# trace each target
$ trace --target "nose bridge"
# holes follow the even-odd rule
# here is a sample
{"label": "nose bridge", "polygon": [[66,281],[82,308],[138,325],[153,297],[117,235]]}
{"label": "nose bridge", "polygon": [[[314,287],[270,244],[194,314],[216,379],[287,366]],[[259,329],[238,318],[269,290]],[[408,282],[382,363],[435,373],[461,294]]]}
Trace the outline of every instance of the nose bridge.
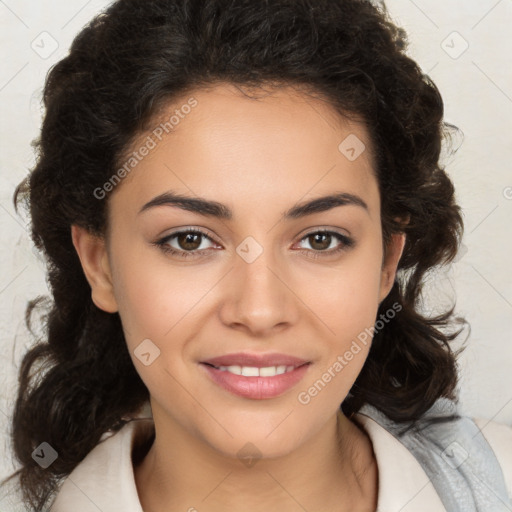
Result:
{"label": "nose bridge", "polygon": [[[234,268],[231,277],[229,300],[224,305],[224,321],[231,324],[243,324],[249,329],[255,331],[262,331],[270,329],[279,324],[293,322],[293,306],[290,296],[290,292],[285,284],[287,279],[283,268],[283,263],[275,255],[276,251],[270,246],[266,247],[251,236],[247,236],[236,248],[236,256],[234,262]],[[267,236],[266,240],[272,238]]]}

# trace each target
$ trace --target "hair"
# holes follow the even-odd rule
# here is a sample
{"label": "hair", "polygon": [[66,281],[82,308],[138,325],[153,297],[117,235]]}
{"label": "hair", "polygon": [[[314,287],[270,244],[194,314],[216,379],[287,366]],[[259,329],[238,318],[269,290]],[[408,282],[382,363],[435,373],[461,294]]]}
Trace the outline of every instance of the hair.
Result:
{"label": "hair", "polygon": [[[434,317],[421,313],[422,290],[427,272],[454,259],[464,230],[461,212],[455,201],[453,184],[440,163],[442,145],[453,126],[443,121],[443,101],[435,84],[406,53],[408,36],[394,24],[384,6],[361,0],[119,0],[89,22],[74,39],[68,55],[53,66],[46,77],[44,92],[45,115],[40,135],[33,144],[37,151],[37,163],[13,195],[16,208],[21,202],[30,212],[33,242],[45,257],[52,300],[43,312],[44,335],[24,354],[19,372],[19,387],[12,420],[12,446],[21,468],[16,471],[26,506],[40,512],[59,484],[95,446],[106,431],[118,431],[150,398],[129,356],[119,315],[102,311],[92,302],[91,291],[72,243],[70,228],[74,223],[101,237],[106,234],[108,197],[99,201],[93,193],[114,175],[128,149],[160,113],[163,107],[190,92],[222,82],[253,88],[294,86],[326,100],[338,115],[363,119],[375,152],[375,173],[380,190],[382,231],[384,247],[394,233],[406,233],[406,242],[393,287],[379,307],[379,315],[399,306],[396,316],[374,335],[368,358],[340,409],[351,416],[367,402],[397,422],[416,421],[442,396],[457,401],[457,354],[449,344],[462,332],[451,327],[466,320],[454,317],[454,307]],[[47,470],[34,463],[31,453],[42,442],[49,442],[59,456]],[[26,323],[33,335],[31,316],[43,304],[40,296],[27,305]]]}

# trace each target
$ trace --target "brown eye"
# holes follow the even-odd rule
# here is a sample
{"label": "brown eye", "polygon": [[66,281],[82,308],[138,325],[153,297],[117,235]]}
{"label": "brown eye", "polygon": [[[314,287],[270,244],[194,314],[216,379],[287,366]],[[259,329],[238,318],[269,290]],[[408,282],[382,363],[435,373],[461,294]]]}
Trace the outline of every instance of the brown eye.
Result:
{"label": "brown eye", "polygon": [[302,248],[301,252],[312,258],[333,256],[337,254],[350,249],[355,246],[355,240],[335,231],[319,230],[308,234],[301,239],[300,244],[306,243],[311,247],[307,249]]}
{"label": "brown eye", "polygon": [[211,236],[207,233],[197,229],[189,229],[176,232],[161,239],[153,243],[163,251],[177,257],[198,257],[205,256],[207,251],[212,250],[212,247],[215,243]]}
{"label": "brown eye", "polygon": [[322,251],[323,250],[328,249],[331,243],[333,237],[327,233],[317,233],[308,236],[309,243],[313,249]]}
{"label": "brown eye", "polygon": [[188,251],[194,250],[198,249],[201,244],[201,240],[203,236],[202,234],[193,232],[184,232],[186,233],[181,233],[176,236],[177,241],[180,249]]}

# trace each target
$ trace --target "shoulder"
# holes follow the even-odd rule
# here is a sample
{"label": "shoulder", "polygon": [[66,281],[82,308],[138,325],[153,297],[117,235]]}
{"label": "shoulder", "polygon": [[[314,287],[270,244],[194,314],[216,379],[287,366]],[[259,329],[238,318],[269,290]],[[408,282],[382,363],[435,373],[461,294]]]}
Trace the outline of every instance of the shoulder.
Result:
{"label": "shoulder", "polygon": [[[436,491],[444,506],[441,510],[459,510],[462,503],[469,507],[482,506],[482,510],[502,510],[503,504],[508,503],[512,496],[511,478],[512,474],[512,427],[491,421],[459,414],[458,405],[444,398],[439,400],[416,422],[396,423],[376,408],[365,403],[357,417],[366,416],[365,425],[372,439],[377,457],[383,464],[379,464],[379,470],[386,470],[391,465],[401,482],[410,480],[410,470],[416,466],[414,459],[419,465]],[[388,482],[388,486],[393,495],[398,495],[402,490]],[[421,471],[415,471],[416,480],[423,478]],[[399,455],[402,460],[399,468],[395,462]]]}
{"label": "shoulder", "polygon": [[99,443],[78,465],[65,479],[61,485],[52,504],[50,512],[69,512],[69,510],[80,510],[80,512],[96,512],[100,510],[122,510],[126,512],[142,512],[142,508],[138,497],[133,470],[132,455],[138,447],[150,438],[154,432],[154,424],[152,418],[137,418],[130,421],[115,433],[110,432],[103,435]]}
{"label": "shoulder", "polygon": [[509,496],[512,498],[512,426],[474,416],[473,420],[488,443],[493,451],[502,469]]}
{"label": "shoulder", "polygon": [[378,469],[378,512],[400,511],[405,512],[447,512],[426,472],[410,450],[395,436],[372,416],[373,416],[366,406],[363,411],[357,412],[353,418],[358,425],[365,430],[371,441]]}

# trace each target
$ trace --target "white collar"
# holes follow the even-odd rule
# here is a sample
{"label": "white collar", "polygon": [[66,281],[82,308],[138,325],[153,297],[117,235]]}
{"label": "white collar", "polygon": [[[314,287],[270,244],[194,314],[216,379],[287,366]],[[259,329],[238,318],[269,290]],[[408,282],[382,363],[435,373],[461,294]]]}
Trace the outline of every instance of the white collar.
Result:
{"label": "white collar", "polygon": [[[152,418],[135,418],[114,434],[110,433],[104,434],[99,443],[71,473],[64,481],[51,508],[51,512],[68,512],[73,509],[82,512],[108,512],[121,509],[125,512],[143,512],[137,492],[131,455],[133,447],[153,434],[154,426]],[[413,455],[390,433],[370,417],[357,412],[354,417],[368,434],[372,442],[379,472],[378,503],[377,512],[446,512],[441,501],[427,475]]]}
{"label": "white collar", "polygon": [[363,413],[356,413],[353,418],[361,425],[368,434],[371,440],[378,467],[378,507],[376,512],[447,512],[441,500],[428,476],[414,456],[400,441],[373,419]]}

